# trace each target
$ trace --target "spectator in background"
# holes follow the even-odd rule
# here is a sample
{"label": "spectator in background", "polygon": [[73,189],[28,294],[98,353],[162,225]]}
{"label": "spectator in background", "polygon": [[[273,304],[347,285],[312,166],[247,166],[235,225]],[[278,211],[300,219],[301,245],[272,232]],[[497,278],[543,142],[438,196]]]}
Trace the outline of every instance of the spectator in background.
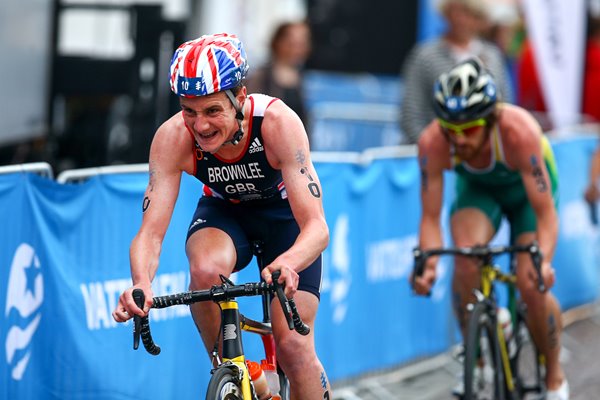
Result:
{"label": "spectator in background", "polygon": [[482,35],[484,39],[496,44],[502,53],[508,69],[511,86],[511,92],[515,94],[516,88],[516,61],[521,49],[524,35],[523,19],[521,17],[519,7],[515,0],[485,0],[488,4],[489,20],[489,25],[484,31]]}
{"label": "spectator in background", "polygon": [[246,83],[249,93],[267,93],[282,100],[299,115],[307,127],[307,115],[304,102],[303,85],[303,68],[311,50],[311,37],[309,25],[304,22],[284,22],[275,29],[270,42],[270,58],[266,65],[257,69],[248,78]]}
{"label": "spectator in background", "polygon": [[412,49],[404,63],[401,76],[404,88],[400,119],[401,128],[404,134],[406,143],[416,143],[423,128],[435,117],[431,108],[434,82],[440,74],[449,70],[458,63],[472,56],[477,56],[491,72],[495,79],[502,98],[512,101],[512,93],[503,54],[496,45],[480,39],[480,34],[488,25],[488,13],[486,3],[480,0],[439,0],[439,10],[447,22],[447,32],[439,38],[425,43],[418,44]]}

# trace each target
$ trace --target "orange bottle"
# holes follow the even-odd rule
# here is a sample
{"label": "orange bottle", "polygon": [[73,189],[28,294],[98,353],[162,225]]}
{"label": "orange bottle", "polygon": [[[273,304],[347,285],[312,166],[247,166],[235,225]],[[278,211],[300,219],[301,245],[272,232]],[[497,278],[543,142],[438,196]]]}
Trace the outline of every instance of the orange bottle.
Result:
{"label": "orange bottle", "polygon": [[266,400],[271,399],[271,393],[267,379],[261,365],[254,361],[246,360],[246,364],[254,387],[255,392],[260,400]]}

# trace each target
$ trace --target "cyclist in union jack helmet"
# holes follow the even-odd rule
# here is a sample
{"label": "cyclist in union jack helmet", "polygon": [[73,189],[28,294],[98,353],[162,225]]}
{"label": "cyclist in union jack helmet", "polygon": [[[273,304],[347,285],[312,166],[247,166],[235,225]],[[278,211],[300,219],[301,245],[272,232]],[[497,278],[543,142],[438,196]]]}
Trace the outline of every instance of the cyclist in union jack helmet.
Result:
{"label": "cyclist in union jack helmet", "polygon": [[[453,170],[456,174],[456,196],[450,212],[450,222],[453,244],[460,247],[488,244],[496,234],[504,217],[510,225],[510,239],[513,244],[528,244],[537,239],[543,255],[542,274],[546,288],[550,289],[556,280],[552,263],[558,232],[557,200],[558,192],[558,177],[553,152],[539,125],[529,112],[519,107],[499,101],[494,79],[477,58],[469,58],[439,76],[434,86],[434,110],[437,117],[423,131],[418,144],[421,175],[421,198],[420,247],[424,249],[442,247],[442,233],[440,221],[443,192],[444,170]],[[548,400],[567,400],[569,396],[567,380],[559,362],[561,319],[559,304],[551,292],[540,293],[535,283],[535,273],[529,255],[520,253],[517,257],[517,285],[528,310],[528,322],[538,348],[546,356]],[[452,288],[455,311],[461,330],[465,333],[467,318],[467,304],[474,302],[473,289],[479,284],[479,275],[474,259],[456,256]],[[431,258],[422,276],[415,280],[415,290],[421,294],[429,293],[436,276],[436,258]],[[460,397],[461,386],[454,393]]]}
{"label": "cyclist in union jack helmet", "polygon": [[[242,42],[234,35],[223,33],[204,36],[184,43],[175,51],[171,62],[169,78],[171,89],[179,98],[181,110],[161,125],[153,138],[149,160],[149,182],[144,196],[142,226],[130,245],[130,255],[133,286],[122,294],[112,316],[122,323],[135,315],[147,315],[153,295],[151,283],[157,271],[162,243],[177,199],[182,172],[198,178],[204,185],[187,233],[186,250],[190,265],[190,290],[205,289],[221,283],[219,275],[227,276],[247,266],[252,258],[252,241],[263,241],[264,268],[260,275],[271,284],[273,271],[278,271],[287,296],[294,297],[303,320],[313,329],[320,296],[321,254],[328,244],[329,234],[324,215],[321,185],[311,159],[307,134],[299,117],[281,100],[261,94],[248,94],[243,82],[249,67]],[[303,336],[289,330],[281,309],[273,306],[272,322],[279,362],[290,380],[292,396],[298,399],[324,399],[330,397],[330,386],[323,367],[316,354],[313,334]],[[191,306],[192,315],[208,352],[212,350],[219,331],[220,317],[218,306],[211,302],[203,302]],[[135,305],[131,294],[134,287],[144,290],[146,302],[142,310]]]}

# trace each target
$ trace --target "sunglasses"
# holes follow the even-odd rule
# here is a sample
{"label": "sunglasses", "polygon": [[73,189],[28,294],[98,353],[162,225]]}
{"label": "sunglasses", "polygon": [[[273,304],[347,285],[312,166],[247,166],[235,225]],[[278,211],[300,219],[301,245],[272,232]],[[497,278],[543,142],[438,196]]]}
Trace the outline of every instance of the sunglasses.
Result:
{"label": "sunglasses", "polygon": [[442,119],[438,119],[440,126],[448,132],[458,137],[469,136],[477,132],[479,127],[485,126],[488,122],[483,118],[471,121],[461,124],[453,124]]}

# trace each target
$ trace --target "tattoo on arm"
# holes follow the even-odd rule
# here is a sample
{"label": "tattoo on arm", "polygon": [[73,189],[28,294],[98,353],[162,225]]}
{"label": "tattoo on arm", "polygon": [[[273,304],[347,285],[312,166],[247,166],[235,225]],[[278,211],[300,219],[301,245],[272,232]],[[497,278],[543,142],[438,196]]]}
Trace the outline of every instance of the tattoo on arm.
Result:
{"label": "tattoo on arm", "polygon": [[[154,167],[153,162],[149,162],[149,177],[148,190],[147,188],[148,193],[152,192],[154,188],[155,178],[155,171]],[[143,200],[142,208],[142,212],[146,212],[149,207],[151,202],[149,197],[150,196],[146,195]]]}
{"label": "tattoo on arm", "polygon": [[530,160],[532,167],[532,175],[534,176],[537,186],[538,192],[546,192],[548,189],[548,185],[544,176],[541,166],[538,161],[536,156],[531,156]]}
{"label": "tattoo on arm", "polygon": [[148,196],[145,196],[143,200],[142,209],[143,212],[146,212],[151,202]]}
{"label": "tattoo on arm", "polygon": [[152,192],[154,187],[155,179],[155,169],[153,164],[152,161],[149,165],[149,182],[148,187],[150,192]]}
{"label": "tattoo on arm", "polygon": [[306,158],[305,154],[304,154],[303,150],[298,150],[296,153],[295,157],[298,164],[303,165],[305,164]]}
{"label": "tattoo on arm", "polygon": [[327,375],[326,377],[325,371],[322,371],[320,376],[321,384],[322,387],[324,391],[323,395],[323,399],[325,400],[329,400],[330,398],[329,391],[328,393],[327,386],[328,384],[327,379]]}
{"label": "tattoo on arm", "polygon": [[307,177],[309,181],[308,186],[307,186],[311,194],[316,198],[320,198],[321,194],[320,189],[317,183],[316,183],[306,167],[302,167],[300,170],[301,173]]}
{"label": "tattoo on arm", "polygon": [[420,160],[420,168],[421,182],[421,186],[423,191],[427,191],[428,185],[428,175],[426,169],[427,161],[427,157],[422,157]]}

